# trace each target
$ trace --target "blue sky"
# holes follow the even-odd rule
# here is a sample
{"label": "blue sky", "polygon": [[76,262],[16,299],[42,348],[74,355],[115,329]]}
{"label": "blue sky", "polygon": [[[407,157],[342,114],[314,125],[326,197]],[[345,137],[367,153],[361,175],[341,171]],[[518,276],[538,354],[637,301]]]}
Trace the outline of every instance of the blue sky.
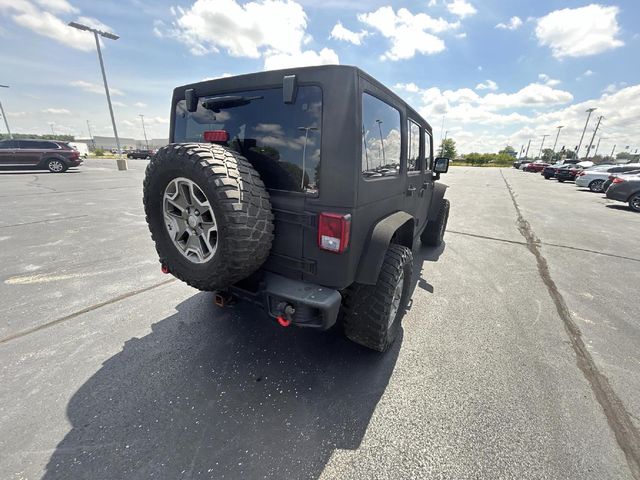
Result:
{"label": "blue sky", "polygon": [[359,66],[395,90],[430,120],[438,139],[442,124],[463,151],[495,151],[509,142],[518,149],[530,139],[533,151],[538,148],[543,134],[550,135],[546,144],[553,143],[557,125],[564,125],[559,145],[575,146],[579,139],[589,106],[597,107],[588,131],[592,131],[598,116],[603,114],[600,152],[640,148],[640,83],[638,77],[640,1],[634,0],[594,3],[582,1],[426,0],[405,2],[325,0],[258,0],[251,2],[228,0],[150,1],[0,0],[0,84],[10,84],[11,89],[0,89],[0,95],[13,131],[45,134],[53,129],[58,133],[87,135],[86,119],[91,122],[93,133],[107,135],[111,132],[92,36],[66,27],[68,21],[80,19],[86,23],[101,24],[122,37],[117,41],[104,40],[104,54],[121,136],[143,137],[138,114],[144,114],[151,137],[167,137],[170,94],[174,86],[206,78],[288,66],[328,63],[350,64]]}

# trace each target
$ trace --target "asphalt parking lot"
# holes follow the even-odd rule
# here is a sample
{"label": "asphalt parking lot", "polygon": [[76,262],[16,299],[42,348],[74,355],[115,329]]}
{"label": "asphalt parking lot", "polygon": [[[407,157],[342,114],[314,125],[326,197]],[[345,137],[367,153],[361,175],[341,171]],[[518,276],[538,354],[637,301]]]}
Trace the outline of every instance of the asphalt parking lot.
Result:
{"label": "asphalt parking lot", "polygon": [[640,284],[640,215],[601,196],[513,169],[454,168],[444,177],[452,210],[444,248],[417,251],[414,297],[394,349],[382,356],[356,346],[332,331],[324,333],[277,327],[248,305],[217,310],[209,293],[198,292],[161,273],[144,218],[141,199],[145,161],[130,161],[130,171],[118,173],[112,161],[90,160],[75,173],[0,172],[0,479],[51,479],[350,478],[513,478],[640,479],[640,304],[637,291]]}

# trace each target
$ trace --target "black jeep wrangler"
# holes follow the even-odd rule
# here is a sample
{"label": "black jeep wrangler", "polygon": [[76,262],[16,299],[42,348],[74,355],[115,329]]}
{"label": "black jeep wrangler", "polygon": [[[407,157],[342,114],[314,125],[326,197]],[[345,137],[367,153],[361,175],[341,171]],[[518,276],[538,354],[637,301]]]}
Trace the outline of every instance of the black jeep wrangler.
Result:
{"label": "black jeep wrangler", "polygon": [[238,297],[261,305],[279,324],[328,329],[339,320],[348,339],[382,352],[390,347],[397,334],[410,291],[413,261],[411,252],[418,238],[425,245],[438,246],[442,243],[450,206],[444,195],[446,186],[436,182],[448,169],[449,159],[433,157],[432,127],[395,94],[358,68],[346,66],[323,66],[265,72],[201,82],[176,88],[173,94],[169,145],[159,150],[148,166],[144,186],[144,202],[147,220],[163,269],[197,289],[216,291],[216,303],[221,306]]}

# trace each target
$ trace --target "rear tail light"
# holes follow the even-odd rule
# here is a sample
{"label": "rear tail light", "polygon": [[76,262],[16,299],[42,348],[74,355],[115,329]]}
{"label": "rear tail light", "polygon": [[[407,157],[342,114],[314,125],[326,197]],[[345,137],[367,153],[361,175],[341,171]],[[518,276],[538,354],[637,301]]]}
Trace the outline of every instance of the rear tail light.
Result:
{"label": "rear tail light", "polygon": [[346,215],[333,213],[321,213],[319,217],[318,234],[318,248],[336,253],[342,253],[347,249],[349,241],[350,234],[351,214]]}
{"label": "rear tail light", "polygon": [[587,174],[583,171],[582,171],[576,174],[578,175],[575,176],[583,176]]}
{"label": "rear tail light", "polygon": [[619,177],[617,177],[613,179],[612,183],[617,184],[625,182],[625,180]]}

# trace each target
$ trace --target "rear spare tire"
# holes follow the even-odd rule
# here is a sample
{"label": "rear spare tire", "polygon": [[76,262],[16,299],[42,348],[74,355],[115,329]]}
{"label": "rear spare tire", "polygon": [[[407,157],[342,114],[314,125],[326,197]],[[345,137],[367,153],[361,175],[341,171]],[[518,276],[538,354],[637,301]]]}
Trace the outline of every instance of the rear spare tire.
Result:
{"label": "rear spare tire", "polygon": [[202,290],[215,290],[222,289],[253,274],[263,263],[269,254],[273,237],[273,217],[269,196],[257,172],[243,156],[223,146],[210,144],[171,144],[160,149],[146,168],[143,198],[147,222],[161,262],[173,275],[195,288]]}

